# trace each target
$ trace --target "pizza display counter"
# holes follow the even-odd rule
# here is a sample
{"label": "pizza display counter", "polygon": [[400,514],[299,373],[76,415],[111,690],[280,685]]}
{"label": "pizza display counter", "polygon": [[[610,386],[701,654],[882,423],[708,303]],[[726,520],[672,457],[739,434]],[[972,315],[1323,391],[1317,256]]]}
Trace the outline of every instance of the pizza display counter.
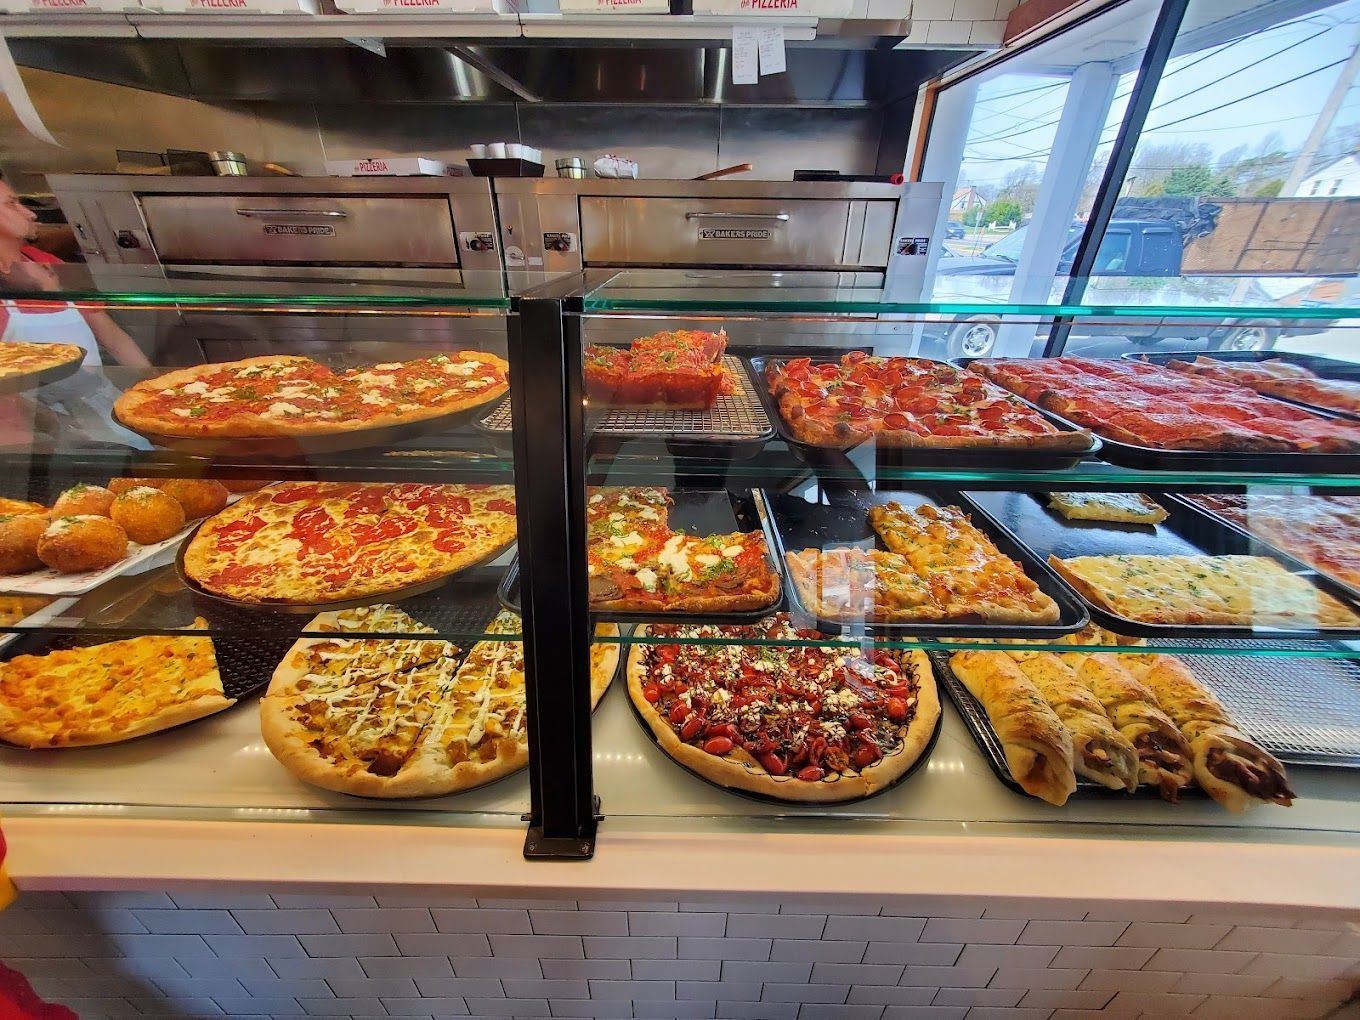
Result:
{"label": "pizza display counter", "polygon": [[[1284,348],[1272,359],[1127,359],[1119,322],[1173,310],[1063,309],[1103,339],[1068,356],[950,364],[933,348],[934,322],[970,309],[886,305],[876,293],[780,287],[696,290],[684,280],[609,275],[552,282],[520,298],[393,294],[149,294],[97,299],[153,364],[89,368],[93,396],[51,399],[45,382],[10,395],[1,551],[15,553],[0,684],[0,795],[15,877],[36,887],[163,880],[644,890],[1066,895],[1347,906],[1360,804],[1360,589],[1354,574],[1360,426],[1343,406],[1352,383],[1315,362],[1305,378]],[[364,874],[291,862],[340,837],[369,863]],[[48,547],[58,538],[92,557],[117,530],[120,556],[67,571]],[[1136,854],[1157,868],[1071,878],[1094,847],[1112,861]],[[840,853],[880,863],[909,854],[928,869],[805,869]],[[1032,308],[1004,316],[1025,350],[1052,322]],[[527,860],[595,856],[611,865],[546,869]],[[1289,878],[1247,889],[1242,874],[1282,864]],[[1360,316],[1327,326],[1331,348],[1346,350]],[[476,869],[448,875],[453,851]],[[221,839],[247,848],[225,860]]]}

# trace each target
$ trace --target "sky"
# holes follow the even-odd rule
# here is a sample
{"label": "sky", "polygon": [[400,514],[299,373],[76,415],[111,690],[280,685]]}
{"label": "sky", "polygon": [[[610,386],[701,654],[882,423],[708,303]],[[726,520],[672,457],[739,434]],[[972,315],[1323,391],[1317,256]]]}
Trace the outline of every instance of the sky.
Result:
{"label": "sky", "polygon": [[[1232,42],[1172,57],[1153,103],[1141,144],[1203,143],[1217,154],[1241,145],[1253,146],[1276,132],[1288,152],[1299,150],[1360,37],[1360,0],[1345,0]],[[1043,46],[1003,65],[1004,71],[980,86],[959,183],[996,187],[1008,174],[1030,162],[1042,166],[1053,143],[1059,116],[1068,91],[1066,75],[1053,74],[1054,61],[1070,64],[1080,59],[1109,59],[1111,52],[1126,49],[1131,37],[1145,43],[1155,4],[1134,0],[1119,22],[1081,26],[1061,40],[1063,53],[1055,55]],[[1122,73],[1101,139],[1103,155],[1113,141],[1131,90],[1138,52],[1128,73]],[[1334,127],[1360,123],[1360,81],[1349,89]],[[1194,19],[1197,0],[1192,0],[1186,22]],[[1108,37],[1112,35],[1124,35],[1123,44]],[[1243,9],[1257,5],[1243,0]]]}

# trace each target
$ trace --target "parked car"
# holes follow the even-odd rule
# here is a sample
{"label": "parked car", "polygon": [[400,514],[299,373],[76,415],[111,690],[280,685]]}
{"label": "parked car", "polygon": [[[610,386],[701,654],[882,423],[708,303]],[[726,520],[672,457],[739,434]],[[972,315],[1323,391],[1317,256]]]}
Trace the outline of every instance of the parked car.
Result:
{"label": "parked car", "polygon": [[966,232],[964,227],[961,223],[951,220],[946,223],[945,230],[945,238],[948,240],[960,240],[964,238]]}
{"label": "parked car", "polygon": [[[1162,305],[1211,308],[1225,300],[1236,279],[1181,277],[1184,244],[1180,231],[1166,220],[1112,219],[1100,247],[1083,303],[1134,306]],[[1223,321],[1210,325],[1171,318],[1099,325],[1087,322],[1075,327],[1068,344],[1120,336],[1137,345],[1154,345],[1166,340],[1204,342],[1210,350],[1272,350],[1283,331],[1291,335],[1320,332],[1327,324],[1313,321],[1286,326],[1274,319]],[[972,256],[953,256],[946,251],[938,262],[934,298],[938,302],[1006,304],[1029,227],[1024,225]],[[1001,317],[981,313],[942,318],[928,324],[923,335],[928,344],[942,346],[946,357],[979,357],[989,355],[995,348],[1002,323]],[[1084,227],[1076,222],[1070,228],[1056,271],[1060,279],[1070,272]],[[1246,297],[1236,303],[1271,305],[1276,301],[1254,284]],[[1047,338],[1047,325],[1039,325],[1032,350],[1038,354]],[[1048,299],[1055,303],[1061,299],[1061,279]]]}

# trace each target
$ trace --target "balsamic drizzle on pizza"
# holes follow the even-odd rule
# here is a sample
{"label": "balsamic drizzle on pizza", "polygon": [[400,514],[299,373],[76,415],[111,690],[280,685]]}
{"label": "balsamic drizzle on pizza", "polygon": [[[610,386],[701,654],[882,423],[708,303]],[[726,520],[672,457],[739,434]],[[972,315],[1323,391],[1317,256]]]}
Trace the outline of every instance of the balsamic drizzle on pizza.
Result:
{"label": "balsamic drizzle on pizza", "polygon": [[777,614],[755,625],[738,627],[656,625],[650,629],[651,636],[731,641],[725,645],[681,643],[645,646],[642,697],[667,721],[678,740],[717,758],[743,753],[753,766],[772,777],[786,777],[806,783],[833,782],[855,776],[902,749],[903,735],[917,715],[923,676],[915,660],[899,661],[886,651],[810,645],[744,644],[748,641],[817,640],[819,631],[794,628],[787,614]]}

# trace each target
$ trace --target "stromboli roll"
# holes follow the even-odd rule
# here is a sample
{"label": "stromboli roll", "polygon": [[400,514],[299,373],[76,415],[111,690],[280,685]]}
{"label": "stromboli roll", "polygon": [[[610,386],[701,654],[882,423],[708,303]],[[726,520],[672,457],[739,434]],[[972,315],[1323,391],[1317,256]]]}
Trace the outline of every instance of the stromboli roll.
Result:
{"label": "stromboli roll", "polygon": [[1058,656],[1050,652],[1030,653],[1020,665],[1021,671],[1033,684],[1071,735],[1075,772],[1110,789],[1122,789],[1131,792],[1137,788],[1139,776],[1138,755],[1133,745],[1115,726],[1107,716],[1101,703]]}
{"label": "stromboli roll", "polygon": [[1193,675],[1183,662],[1173,656],[1159,655],[1144,677],[1144,684],[1157,698],[1162,708],[1179,728],[1191,746],[1195,779],[1210,796],[1230,811],[1240,812],[1259,803],[1271,802],[1289,807],[1295,795],[1290,787],[1282,764],[1236,729],[1222,704]]}
{"label": "stromboli roll", "polygon": [[963,651],[951,655],[950,664],[959,679],[983,707],[1002,746],[1010,772],[1025,792],[1056,806],[1063,805],[1076,788],[1071,736],[1048,703],[1011,658],[1003,652]]}

